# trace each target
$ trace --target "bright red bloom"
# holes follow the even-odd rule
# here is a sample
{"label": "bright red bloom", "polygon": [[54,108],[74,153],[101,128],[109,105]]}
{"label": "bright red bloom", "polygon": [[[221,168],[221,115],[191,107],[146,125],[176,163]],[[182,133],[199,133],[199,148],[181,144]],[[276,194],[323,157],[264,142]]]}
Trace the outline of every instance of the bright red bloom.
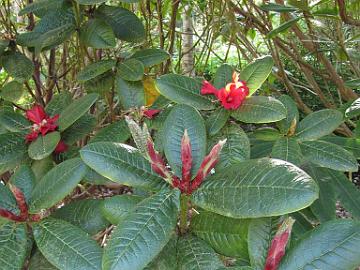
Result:
{"label": "bright red bloom", "polygon": [[56,115],[53,117],[49,117],[44,110],[42,106],[38,105],[34,105],[32,109],[26,111],[26,116],[30,121],[34,123],[31,129],[31,133],[27,134],[26,136],[26,140],[27,142],[31,142],[35,140],[41,132],[42,137],[43,136],[44,136],[48,133],[56,130],[58,126],[57,127],[56,121],[58,120],[59,116],[60,115]]}
{"label": "bright red bloom", "polygon": [[285,254],[285,249],[289,240],[292,228],[294,221],[295,220],[290,217],[286,219],[283,222],[280,226],[276,234],[271,243],[266,261],[264,270],[276,270],[278,267],[280,263],[282,258]]}
{"label": "bright red bloom", "polygon": [[146,118],[151,119],[152,119],[158,114],[162,111],[158,109],[145,109],[143,112],[143,114]]}
{"label": "bright red bloom", "polygon": [[56,147],[54,151],[55,154],[59,154],[67,151],[68,149],[68,145],[62,140],[60,140]]}
{"label": "bright red bloom", "polygon": [[235,71],[233,74],[233,82],[227,84],[225,87],[218,90],[212,85],[208,81],[204,81],[201,90],[201,94],[205,95],[210,94],[215,95],[221,103],[224,108],[228,110],[234,110],[240,107],[241,105],[249,94],[249,89],[244,81],[239,80],[238,74]]}

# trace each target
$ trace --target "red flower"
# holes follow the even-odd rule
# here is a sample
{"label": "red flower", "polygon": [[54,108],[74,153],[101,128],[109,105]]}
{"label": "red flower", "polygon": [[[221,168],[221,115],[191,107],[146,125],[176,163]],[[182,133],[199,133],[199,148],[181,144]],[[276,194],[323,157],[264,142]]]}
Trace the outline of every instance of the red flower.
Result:
{"label": "red flower", "polygon": [[43,136],[52,131],[56,130],[58,126],[54,123],[58,120],[59,116],[60,115],[56,115],[53,117],[49,117],[44,110],[40,105],[34,105],[32,109],[26,111],[26,116],[30,121],[34,123],[31,129],[31,133],[27,134],[26,136],[26,140],[27,142],[31,142],[35,140],[41,132],[42,136]]}
{"label": "red flower", "polygon": [[224,108],[228,110],[234,110],[240,107],[240,106],[249,94],[249,89],[244,81],[240,81],[237,73],[235,71],[233,74],[233,82],[227,84],[225,87],[218,90],[212,85],[208,81],[204,81],[201,90],[201,94],[205,95],[210,94],[215,95],[221,103]]}
{"label": "red flower", "polygon": [[146,118],[151,119],[153,119],[156,115],[160,113],[161,110],[157,109],[145,109],[143,112],[143,114]]}
{"label": "red flower", "polygon": [[67,151],[68,149],[68,145],[62,140],[60,140],[56,147],[54,151],[55,154],[59,154]]}

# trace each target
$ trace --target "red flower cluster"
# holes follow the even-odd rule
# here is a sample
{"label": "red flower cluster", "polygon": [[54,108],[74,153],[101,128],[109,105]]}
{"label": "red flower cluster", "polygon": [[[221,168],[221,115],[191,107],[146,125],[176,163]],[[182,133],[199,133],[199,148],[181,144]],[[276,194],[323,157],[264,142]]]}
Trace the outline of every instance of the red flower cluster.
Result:
{"label": "red flower cluster", "polygon": [[205,178],[215,166],[219,159],[220,151],[227,140],[220,141],[214,146],[208,155],[204,158],[198,171],[196,175],[193,180],[191,179],[192,157],[192,151],[189,137],[186,130],[185,131],[181,143],[182,176],[182,179],[180,179],[176,176],[171,173],[166,166],[161,156],[154,148],[153,140],[149,137],[147,145],[152,169],[167,181],[173,185],[171,186],[178,188],[181,192],[189,195],[199,187]]}
{"label": "red flower cluster", "polygon": [[239,75],[234,71],[232,78],[233,82],[226,84],[225,88],[217,89],[207,81],[203,81],[203,84],[201,90],[201,94],[205,95],[210,94],[216,96],[221,103],[224,108],[228,110],[234,110],[238,108],[243,102],[249,94],[249,89],[244,81],[239,80]]}
{"label": "red flower cluster", "polygon": [[[31,121],[33,124],[31,128],[31,132],[25,136],[26,142],[29,143],[37,139],[40,133],[43,137],[50,132],[55,131],[58,126],[56,123],[60,115],[56,115],[53,117],[48,116],[41,105],[34,105],[32,109],[26,111],[26,115],[27,119]],[[65,152],[69,148],[64,142],[60,140],[54,152],[57,153]]]}
{"label": "red flower cluster", "polygon": [[156,115],[160,113],[161,110],[157,109],[144,109],[146,110],[142,110],[144,111],[142,112],[145,117],[149,119],[153,119]]}

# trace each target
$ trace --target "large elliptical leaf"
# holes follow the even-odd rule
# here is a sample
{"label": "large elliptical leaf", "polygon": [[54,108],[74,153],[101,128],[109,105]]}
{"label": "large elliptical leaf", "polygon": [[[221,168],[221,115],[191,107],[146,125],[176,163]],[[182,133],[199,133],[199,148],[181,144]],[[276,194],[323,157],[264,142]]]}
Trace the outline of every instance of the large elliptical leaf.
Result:
{"label": "large elliptical leaf", "polygon": [[106,60],[101,60],[97,62],[87,65],[84,69],[79,72],[77,76],[77,80],[81,83],[88,81],[97,77],[112,69],[116,64],[116,60],[110,59]]}
{"label": "large elliptical leaf", "polygon": [[90,143],[99,142],[106,142],[123,143],[129,139],[131,135],[128,127],[125,121],[123,120],[119,120],[121,121],[114,122],[111,124],[99,130],[95,135],[90,141]]}
{"label": "large elliptical leaf", "polygon": [[59,270],[101,270],[101,263],[102,251],[99,245],[83,231],[77,227],[67,222],[51,218],[47,218],[38,223],[32,224],[34,237],[36,243],[41,252],[51,264],[55,265]]}
{"label": "large elliptical leaf", "polygon": [[36,250],[33,256],[32,255],[29,261],[29,263],[28,270],[58,270],[58,268],[57,268],[50,263],[41,253],[39,250]]}
{"label": "large elliptical leaf", "polygon": [[216,134],[223,128],[230,116],[230,111],[223,108],[218,108],[217,110],[212,112],[206,120],[205,124],[207,128],[207,132],[209,136],[213,136]]}
{"label": "large elliptical leaf", "polygon": [[0,125],[4,127],[7,130],[11,132],[20,132],[24,133],[28,132],[31,125],[31,123],[22,115],[18,113],[8,110],[4,110],[0,112]]}
{"label": "large elliptical leaf", "polygon": [[213,86],[218,89],[224,88],[227,84],[232,82],[232,77],[234,70],[235,69],[231,66],[227,64],[222,64],[217,70],[214,76]]}
{"label": "large elliptical leaf", "polygon": [[113,232],[107,246],[104,251],[103,262],[103,270],[141,270],[154,259],[170,239],[176,225],[178,214],[179,194],[177,190],[164,189],[139,203],[128,216],[117,227]]}
{"label": "large elliptical leaf", "polygon": [[159,77],[156,81],[156,85],[162,95],[171,100],[175,102],[180,104],[184,104],[192,106],[200,110],[210,110],[214,108],[212,101],[206,97],[200,94],[201,87],[201,83],[199,81],[189,77],[175,74],[169,74]]}
{"label": "large elliptical leaf", "polygon": [[169,58],[169,54],[165,51],[161,49],[150,48],[148,49],[143,49],[136,52],[131,56],[131,59],[135,59],[142,62],[145,67],[150,67],[161,63]]}
{"label": "large elliptical leaf", "polygon": [[62,92],[58,94],[53,96],[51,100],[47,105],[45,108],[46,113],[52,117],[56,115],[61,113],[67,106],[71,104],[72,100],[72,96],[70,92],[68,91],[62,91]]}
{"label": "large elliptical leaf", "polygon": [[318,188],[315,182],[303,171],[297,167],[287,162],[275,159],[263,158],[261,159],[245,161],[229,167],[225,170],[210,177],[192,196],[195,204],[205,209],[225,216],[237,218],[252,218],[281,215],[299,210],[308,207],[318,196]]}
{"label": "large elliptical leaf", "polygon": [[22,191],[25,197],[27,203],[30,203],[29,202],[31,198],[31,193],[36,182],[35,175],[30,166],[28,165],[20,165],[11,177],[9,183],[15,186]]}
{"label": "large elliptical leaf", "polygon": [[55,149],[60,140],[60,133],[56,131],[49,133],[44,136],[40,135],[37,139],[30,144],[28,150],[29,157],[35,160],[40,160],[45,158],[51,155],[51,154]]}
{"label": "large elliptical leaf", "polygon": [[130,58],[119,64],[118,63],[117,70],[117,75],[123,79],[127,81],[139,81],[142,79],[144,72],[144,66],[142,62],[136,59],[134,59]]}
{"label": "large elliptical leaf", "polygon": [[267,123],[280,121],[286,117],[286,110],[283,104],[279,101],[271,97],[259,96],[253,96],[246,99],[242,105],[236,110],[232,111],[231,116],[237,120],[247,123]]}
{"label": "large elliptical leaf", "polygon": [[0,92],[0,97],[5,100],[10,102],[17,103],[19,102],[24,93],[24,88],[23,84],[18,82],[14,80],[3,85]]}
{"label": "large elliptical leaf", "polygon": [[354,269],[360,265],[360,257],[358,251],[360,248],[360,223],[350,220],[334,220],[323,224],[308,233],[290,249],[282,260],[278,270],[311,269],[324,269],[328,270],[349,269]]}
{"label": "large elliptical leaf", "polygon": [[190,140],[192,151],[192,175],[195,175],[200,166],[203,159],[206,153],[206,131],[204,122],[199,112],[195,109],[187,105],[176,105],[171,111],[165,121],[163,128],[163,143],[165,155],[171,168],[177,176],[181,177],[182,173],[181,150],[181,141],[186,129]]}
{"label": "large elliptical leaf", "polygon": [[194,234],[208,243],[216,252],[225,256],[240,258],[246,261],[248,260],[248,245],[247,240],[249,221],[248,219],[240,220],[227,217],[206,211],[200,211],[200,214],[193,216],[191,223],[191,230]]}
{"label": "large elliptical leaf", "polygon": [[301,141],[308,140],[315,140],[320,138],[333,132],[343,121],[343,117],[342,113],[336,110],[330,109],[325,109],[310,114],[301,121],[297,127],[295,135],[297,139]]}
{"label": "large elliptical leaf", "polygon": [[187,235],[179,238],[177,247],[178,251],[178,270],[216,270],[224,266],[223,264],[214,250],[204,241],[195,236],[191,235]]}
{"label": "large elliptical leaf", "polygon": [[290,28],[298,22],[303,17],[295,17],[283,23],[276,28],[270,31],[266,36],[266,37],[270,39],[275,37],[279,34],[284,32]]}
{"label": "large elliptical leaf", "polygon": [[71,145],[73,144],[87,135],[92,132],[96,125],[96,119],[93,115],[89,114],[85,114],[67,129],[62,133],[62,139],[66,144]]}
{"label": "large elliptical leaf", "polygon": [[275,158],[290,162],[291,163],[298,166],[301,164],[303,159],[300,146],[296,139],[295,138],[287,137],[282,137],[275,141],[275,142],[272,149],[271,155],[274,159]]}
{"label": "large elliptical leaf", "polygon": [[145,105],[145,96],[143,84],[141,81],[127,81],[123,79],[118,75],[116,77],[115,84],[115,88],[119,96],[122,107],[126,110],[128,110],[132,108],[139,108]]}
{"label": "large elliptical leaf", "polygon": [[289,96],[287,95],[283,95],[278,98],[278,100],[282,102],[285,107],[287,111],[286,118],[276,123],[279,129],[282,134],[286,134],[290,131],[289,130],[294,124],[297,125],[299,121],[299,113],[296,102]]}
{"label": "large elliptical leaf", "polygon": [[25,140],[23,133],[9,132],[10,133],[0,134],[0,173],[6,172],[8,170],[18,165],[25,157],[27,151],[26,147]]}
{"label": "large elliptical leaf", "polygon": [[176,235],[172,238],[171,238],[167,244],[162,250],[156,258],[148,265],[143,269],[146,270],[178,270],[177,261],[177,237]]}
{"label": "large elliptical leaf", "polygon": [[240,80],[246,81],[245,82],[249,89],[251,95],[259,88],[268,77],[271,71],[274,64],[274,62],[271,56],[266,56],[256,60],[248,65],[241,71],[240,76]]}
{"label": "large elliptical leaf", "polygon": [[80,152],[81,157],[86,164],[100,174],[113,181],[126,185],[153,190],[159,190],[165,183],[165,181],[152,171],[150,163],[140,154],[138,150],[128,145],[108,142],[99,142],[90,144],[84,147]]}
{"label": "large elliptical leaf", "polygon": [[85,176],[87,169],[86,165],[82,162],[80,158],[73,158],[75,159],[70,159],[63,162],[52,169],[45,175],[35,187],[32,193],[32,199],[29,211],[32,213],[36,213],[43,209],[46,209],[54,205],[60,201],[68,195],[77,185],[83,178]]}
{"label": "large elliptical leaf", "polygon": [[17,81],[21,83],[30,79],[34,70],[34,67],[32,61],[26,57],[26,56],[19,52],[8,52],[1,56],[1,64],[7,73]]}
{"label": "large elliptical leaf", "polygon": [[80,32],[80,39],[83,44],[89,47],[100,49],[113,48],[116,44],[115,36],[112,29],[109,24],[104,21],[100,19],[95,18],[89,20],[85,25],[81,27]]}

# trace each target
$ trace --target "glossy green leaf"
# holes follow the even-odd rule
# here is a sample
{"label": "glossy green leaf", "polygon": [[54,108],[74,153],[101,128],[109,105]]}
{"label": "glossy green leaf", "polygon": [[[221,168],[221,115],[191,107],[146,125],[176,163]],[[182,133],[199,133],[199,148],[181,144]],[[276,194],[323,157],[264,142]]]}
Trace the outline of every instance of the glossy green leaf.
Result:
{"label": "glossy green leaf", "polygon": [[85,199],[81,200],[75,201],[59,209],[51,215],[58,219],[64,220],[80,228],[89,234],[93,235],[106,228],[109,224],[109,223],[102,214],[101,208],[103,200],[95,199]]}
{"label": "glossy green leaf", "polygon": [[95,78],[100,75],[110,70],[115,67],[116,61],[117,60],[110,59],[108,60],[101,60],[88,65],[78,73],[77,78],[77,80],[81,83],[83,83],[90,80]]}
{"label": "glossy green leaf", "polygon": [[252,219],[249,224],[248,237],[248,247],[250,262],[254,269],[259,270],[264,270],[265,262],[267,257],[271,242],[278,228],[279,222],[280,221],[278,217],[270,217],[267,218]]}
{"label": "glossy green leaf", "polygon": [[92,132],[96,125],[96,119],[93,115],[89,114],[85,114],[80,118],[73,124],[62,133],[62,140],[69,145],[73,144],[84,137]]}
{"label": "glossy green leaf", "polygon": [[221,132],[211,139],[211,140],[208,144],[208,152],[210,152],[211,148],[217,143],[221,140],[226,139],[226,142],[222,149],[220,154],[220,158],[218,164],[216,165],[216,169],[223,169],[239,162],[246,160],[250,158],[250,142],[246,134],[238,125],[234,124],[229,125],[224,127]]}
{"label": "glossy green leaf", "polygon": [[18,168],[17,168],[13,175],[11,177],[9,183],[15,186],[22,191],[26,199],[26,202],[29,203],[31,196],[32,191],[34,187],[36,181],[34,173],[29,165],[22,165]]}
{"label": "glossy green leaf", "polygon": [[24,93],[24,89],[23,84],[20,83],[16,81],[11,81],[11,82],[4,84],[1,89],[0,93],[0,97],[5,100],[8,101],[16,103],[21,99]]}
{"label": "glossy green leaf", "polygon": [[51,9],[57,9],[61,7],[63,5],[64,1],[60,0],[38,0],[25,6],[18,14],[20,16],[22,16],[28,14],[32,12],[36,14],[37,16],[42,17],[40,14],[45,14]]}
{"label": "glossy green leaf", "polygon": [[286,118],[278,122],[277,121],[277,126],[282,134],[287,134],[294,122],[297,124],[299,123],[299,112],[297,108],[297,106],[295,102],[290,96],[286,95],[281,95],[278,99],[285,107],[287,111]]}
{"label": "glossy green leaf", "polygon": [[102,204],[102,212],[105,217],[113,224],[117,224],[125,218],[127,214],[131,213],[131,212],[137,204],[141,202],[144,198],[144,197],[134,195],[130,195],[124,194],[125,195],[114,196],[110,198],[106,198]]}
{"label": "glossy green leaf", "polygon": [[218,108],[216,111],[212,112],[206,120],[205,124],[207,129],[207,132],[209,136],[213,136],[216,134],[223,128],[230,116],[230,111],[223,108]]}
{"label": "glossy green leaf", "polygon": [[223,263],[213,249],[204,241],[195,236],[189,235],[178,238],[178,270],[216,270],[219,268],[223,267]]}
{"label": "glossy green leaf", "polygon": [[38,248],[48,261],[59,269],[64,270],[74,269],[79,270],[101,270],[101,263],[102,251],[99,245],[83,231],[77,227],[67,222],[51,218],[46,218],[40,222],[32,225],[34,238]]}
{"label": "glossy green leaf", "polygon": [[46,209],[51,207],[63,199],[71,193],[71,192],[84,177],[87,169],[84,163],[78,158],[76,158],[67,160],[56,166],[47,173],[40,181],[35,187],[32,193],[32,199],[29,211],[32,213],[36,213],[43,209]]}
{"label": "glossy green leaf", "polygon": [[266,57],[259,58],[245,67],[240,73],[240,80],[242,80],[246,82],[246,84],[250,91],[250,95],[251,95],[258,89],[259,89],[264,82],[268,77],[271,72],[274,62],[271,56],[264,56]]}
{"label": "glossy green leaf", "polygon": [[58,268],[57,268],[50,263],[41,253],[38,249],[34,254],[35,255],[31,256],[29,263],[29,270],[58,270]]}
{"label": "glossy green leaf", "polygon": [[96,77],[85,82],[84,85],[85,88],[88,93],[97,93],[104,97],[110,92],[111,92],[114,85],[115,78],[115,74],[112,70],[108,70],[108,71]]}
{"label": "glossy green leaf", "polygon": [[270,157],[272,150],[272,149],[274,142],[272,141],[266,141],[252,140],[251,143],[251,159],[253,159],[265,157]]}
{"label": "glossy green leaf", "polygon": [[287,161],[298,166],[302,163],[303,159],[303,158],[300,146],[296,139],[289,137],[284,137],[279,139],[274,143],[271,154],[272,157],[286,161]]}
{"label": "glossy green leaf", "polygon": [[235,69],[231,66],[227,64],[222,64],[217,70],[214,76],[214,79],[213,84],[215,88],[220,89],[225,87],[228,83],[232,82],[232,77],[234,70]]}
{"label": "glossy green leaf", "polygon": [[19,113],[14,112],[9,110],[4,110],[0,112],[0,123],[3,127],[9,131],[14,132],[19,132],[26,133],[30,130],[31,124],[24,116]]}
{"label": "glossy green leaf", "polygon": [[360,265],[360,258],[357,251],[360,247],[360,223],[349,220],[335,220],[323,224],[307,234],[290,249],[282,260],[278,269],[281,270],[306,269],[325,269],[329,270],[348,269],[354,269]]}
{"label": "glossy green leaf", "polygon": [[143,84],[141,81],[132,82],[123,80],[120,76],[116,76],[115,87],[120,99],[120,101],[125,110],[127,110],[133,108],[137,108],[141,107],[145,105],[145,96]]}
{"label": "glossy green leaf", "polygon": [[58,120],[58,124],[60,131],[64,131],[77,121],[80,117],[84,115],[96,101],[98,99],[98,95],[93,93],[92,93],[75,100],[61,112],[61,113]]}
{"label": "glossy green leaf", "polygon": [[279,34],[284,32],[296,24],[302,17],[296,17],[294,18],[289,20],[283,23],[276,28],[272,30],[266,35],[269,39],[273,38]]}
{"label": "glossy green leaf", "polygon": [[104,49],[111,48],[115,47],[116,43],[115,36],[111,27],[111,26],[104,21],[103,20],[94,18],[89,20],[85,25],[81,27],[80,32],[80,40],[85,46],[94,48],[99,49]]}
{"label": "glossy green leaf", "polygon": [[[19,214],[20,212],[18,208],[17,203],[12,193],[8,187],[2,184],[0,186],[0,208],[8,210],[14,213],[15,214]],[[1,225],[2,224],[0,220],[0,227]]]}
{"label": "glossy green leaf", "polygon": [[263,4],[259,6],[261,10],[265,11],[269,11],[280,12],[280,13],[285,12],[291,12],[298,11],[298,9],[294,7],[290,6],[288,6],[272,3],[266,3],[268,4]]}
{"label": "glossy green leaf", "polygon": [[232,112],[231,116],[237,120],[247,123],[267,123],[280,121],[286,117],[286,109],[283,104],[279,101],[271,97],[259,96],[253,96],[246,99],[242,105],[236,110]]}
{"label": "glossy green leaf", "polygon": [[326,136],[321,138],[321,140],[335,144],[341,147],[350,152],[358,159],[360,159],[360,140],[356,138],[351,138],[345,137],[335,136],[329,135],[331,136]]}
{"label": "glossy green leaf", "polygon": [[165,50],[161,49],[150,48],[148,49],[143,49],[136,52],[130,58],[135,59],[142,62],[142,64],[146,67],[150,67],[159,64],[163,62],[169,58],[169,55]]}
{"label": "glossy green leaf", "polygon": [[137,205],[117,227],[113,232],[109,241],[104,251],[103,262],[103,270],[138,270],[142,269],[155,258],[170,239],[177,223],[178,211],[179,191],[166,189],[144,200]]}
{"label": "glossy green leaf", "polygon": [[25,264],[28,253],[32,242],[28,238],[28,232],[26,224],[16,223],[10,222],[0,227],[0,251],[1,265],[1,269],[8,270],[22,270]]}
{"label": "glossy green leaf", "polygon": [[32,61],[26,57],[26,56],[19,52],[8,52],[4,54],[3,54],[1,58],[1,64],[7,73],[17,81],[22,82],[26,81],[31,78],[32,74],[33,74],[34,68]]}
{"label": "glossy green leaf", "polygon": [[106,185],[111,184],[114,182],[109,179],[101,175],[92,169],[88,167],[87,173],[86,174],[83,180],[84,181],[93,185]]}
{"label": "glossy green leaf", "polygon": [[200,82],[192,78],[185,76],[174,74],[168,74],[160,77],[156,80],[156,84],[158,89],[162,95],[171,100],[175,102],[180,104],[184,104],[192,106],[200,110],[210,110],[214,108],[211,100],[204,96],[200,94],[201,86]]}
{"label": "glossy green leaf", "polygon": [[308,140],[315,140],[327,135],[331,134],[343,121],[343,117],[340,111],[329,109],[325,109],[310,114],[301,121],[297,127],[295,135],[297,139],[301,141]]}
{"label": "glossy green leaf", "polygon": [[124,80],[129,81],[139,81],[143,78],[144,72],[144,66],[142,62],[136,59],[134,59],[130,58],[119,64],[118,63],[117,70],[117,75]]}
{"label": "glossy green leaf", "polygon": [[268,141],[275,141],[280,138],[282,137],[282,136],[277,129],[270,127],[261,127],[255,130],[249,135],[251,140]]}
{"label": "glossy green leaf", "polygon": [[318,198],[318,188],[316,184],[305,172],[293,165],[287,162],[275,159],[262,158],[261,159],[245,161],[232,166],[208,178],[196,192],[192,196],[195,204],[205,209],[225,216],[237,218],[251,218],[271,216],[275,216],[293,212],[304,208],[310,205],[314,200]]}
{"label": "glossy green leaf", "polygon": [[169,241],[165,247],[164,247],[160,253],[148,266],[143,269],[146,270],[177,270],[177,238],[176,236],[169,240]]}
{"label": "glossy green leaf", "polygon": [[163,128],[163,142],[165,155],[170,166],[177,176],[181,177],[182,166],[181,157],[181,141],[186,129],[190,140],[192,151],[192,175],[195,175],[200,166],[203,159],[206,153],[206,131],[204,122],[199,112],[195,109],[187,105],[176,105],[171,111],[165,121]]}
{"label": "glossy green leaf", "polygon": [[99,130],[96,134],[90,141],[90,143],[99,142],[108,142],[123,143],[127,141],[130,137],[130,132],[128,127],[125,121],[124,120],[120,120],[120,121],[115,122]]}
{"label": "glossy green leaf", "polygon": [[16,166],[22,161],[23,161],[26,155],[27,150],[23,133],[12,132],[8,132],[10,133],[0,134],[0,173],[3,173],[12,168]]}
{"label": "glossy green leaf", "polygon": [[49,133],[44,136],[40,135],[37,139],[30,144],[28,150],[29,157],[35,160],[40,160],[47,157],[52,154],[58,144],[60,140],[60,133],[56,131]]}
{"label": "glossy green leaf", "polygon": [[70,92],[66,91],[62,91],[61,93],[53,96],[51,100],[47,105],[45,109],[46,113],[52,117],[56,115],[56,114],[60,114],[72,101],[72,96]]}
{"label": "glossy green leaf", "polygon": [[217,253],[230,257],[242,258],[244,260],[248,260],[248,247],[247,240],[249,220],[243,220],[235,219],[223,216],[210,212],[204,211],[200,211],[200,214],[194,215],[191,221],[191,230],[194,234],[208,243]]}
{"label": "glossy green leaf", "polygon": [[74,0],[80,4],[85,5],[93,5],[105,2],[107,0]]}
{"label": "glossy green leaf", "polygon": [[350,107],[347,108],[345,113],[346,117],[351,118],[356,117],[360,115],[360,98],[356,99],[350,106]]}
{"label": "glossy green leaf", "polygon": [[113,30],[115,35],[118,39],[130,42],[139,42],[145,39],[145,30],[143,25],[141,21],[135,14],[128,10],[120,7],[101,5],[96,11],[95,16],[105,21],[111,26]]}
{"label": "glossy green leaf", "polygon": [[126,185],[154,190],[157,190],[165,184],[165,181],[152,171],[150,163],[140,154],[138,150],[128,145],[108,142],[100,142],[89,144],[80,150],[81,157],[86,164],[100,174],[113,181]]}
{"label": "glossy green leaf", "polygon": [[38,183],[45,174],[54,166],[54,162],[52,158],[53,157],[49,157],[41,160],[34,160],[31,167],[35,175],[36,183]]}
{"label": "glossy green leaf", "polygon": [[305,159],[313,163],[322,167],[329,168],[334,170],[345,171],[358,171],[358,164],[356,159],[351,153],[339,146],[328,142],[317,140],[319,141],[305,141],[301,142],[300,147]]}

